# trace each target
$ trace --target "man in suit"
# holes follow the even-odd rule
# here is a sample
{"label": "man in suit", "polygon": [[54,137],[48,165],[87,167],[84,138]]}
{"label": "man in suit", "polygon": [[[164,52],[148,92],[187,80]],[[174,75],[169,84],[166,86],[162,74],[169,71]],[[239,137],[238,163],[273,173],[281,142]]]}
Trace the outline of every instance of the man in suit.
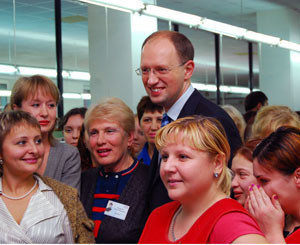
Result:
{"label": "man in suit", "polygon": [[[142,46],[141,57],[141,64],[138,70],[141,76],[146,91],[153,103],[161,105],[170,119],[173,120],[187,116],[198,115],[213,117],[219,120],[225,129],[232,152],[241,145],[241,140],[237,129],[233,121],[223,109],[206,99],[195,89],[191,86],[191,78],[195,67],[194,60],[194,49],[192,44],[188,38],[181,33],[170,31],[159,31],[150,35],[144,42]],[[160,178],[159,173],[160,160],[157,150],[153,156],[150,168],[150,177],[148,185],[148,196],[149,212],[167,202],[170,201],[166,190]]]}

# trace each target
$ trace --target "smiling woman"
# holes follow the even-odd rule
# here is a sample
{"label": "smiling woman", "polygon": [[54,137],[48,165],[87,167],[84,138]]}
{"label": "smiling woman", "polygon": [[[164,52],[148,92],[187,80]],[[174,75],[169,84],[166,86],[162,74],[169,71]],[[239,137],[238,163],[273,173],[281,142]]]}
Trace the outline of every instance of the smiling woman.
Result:
{"label": "smiling woman", "polygon": [[55,127],[56,121],[57,104],[59,103],[59,91],[55,84],[47,77],[39,75],[28,77],[22,77],[17,80],[14,85],[12,91],[10,103],[12,110],[22,110],[28,112],[37,119],[40,125],[42,134],[42,138],[45,149],[44,158],[40,168],[38,169],[38,173],[55,179],[78,189],[80,188],[80,176],[81,172],[80,165],[80,158],[78,150],[74,147],[59,142],[54,138],[53,133]]}
{"label": "smiling woman", "polygon": [[1,235],[0,238],[0,244],[9,243],[93,243],[94,241],[92,234],[93,223],[87,217],[79,200],[77,192],[75,189],[49,178],[40,176],[36,173],[42,164],[44,152],[44,146],[39,122],[28,113],[21,111],[11,111],[9,112],[3,112],[0,116],[0,216],[1,223],[0,228]]}
{"label": "smiling woman", "polygon": [[148,167],[136,160],[131,156],[131,148],[133,143],[135,122],[133,113],[129,107],[121,100],[117,98],[108,98],[89,109],[85,118],[84,125],[88,136],[86,142],[92,157],[96,163],[100,167],[88,170],[82,173],[81,195],[81,200],[89,217],[95,221],[94,235],[97,243],[136,243],[142,231],[143,223],[143,214],[146,204],[146,189],[148,173]]}

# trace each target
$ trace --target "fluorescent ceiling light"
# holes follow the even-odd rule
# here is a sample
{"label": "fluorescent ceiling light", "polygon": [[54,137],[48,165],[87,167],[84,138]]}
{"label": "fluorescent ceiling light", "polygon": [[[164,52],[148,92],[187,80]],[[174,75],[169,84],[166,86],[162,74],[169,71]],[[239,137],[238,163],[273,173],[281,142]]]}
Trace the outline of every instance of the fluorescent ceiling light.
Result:
{"label": "fluorescent ceiling light", "polygon": [[[248,94],[250,93],[250,89],[249,88],[236,86],[231,86],[221,85],[220,87],[220,91],[224,93],[235,93],[244,94]],[[217,86],[212,84],[194,83],[192,83],[192,86],[197,89],[201,91],[216,92],[217,90]]]}
{"label": "fluorescent ceiling light", "polygon": [[138,0],[95,0],[78,0],[81,2],[90,3],[88,4],[93,4],[105,7],[111,8],[122,11],[131,12],[138,12],[145,7],[144,3],[142,1]]}
{"label": "fluorescent ceiling light", "polygon": [[39,68],[29,67],[18,67],[19,73],[20,75],[24,75],[25,76],[38,74],[47,76],[52,77],[56,77],[57,75],[57,71],[54,69]]}
{"label": "fluorescent ceiling light", "polygon": [[81,95],[77,93],[63,93],[63,98],[72,99],[81,99]]}
{"label": "fluorescent ceiling light", "polygon": [[300,52],[300,45],[295,43],[283,40],[282,39],[278,45],[279,47],[288,49]]}
{"label": "fluorescent ceiling light", "polygon": [[0,73],[9,74],[15,73],[17,70],[14,66],[8,65],[0,65]]}
{"label": "fluorescent ceiling light", "polygon": [[89,81],[90,79],[90,74],[87,72],[86,72],[70,71],[69,73],[69,77],[67,78],[71,79],[84,80]]}
{"label": "fluorescent ceiling light", "polygon": [[230,36],[235,38],[239,38],[243,37],[243,36],[247,30],[247,29],[231,25],[216,21],[205,18],[203,18],[200,27],[202,29],[214,32],[225,35]]}
{"label": "fluorescent ceiling light", "polygon": [[11,96],[11,91],[7,90],[0,90],[0,96],[8,97]]}
{"label": "fluorescent ceiling light", "polygon": [[148,4],[147,3],[145,9],[142,10],[141,13],[150,16],[155,17],[166,20],[170,20],[170,21],[182,24],[191,26],[195,26],[200,25],[201,21],[202,18],[198,16],[178,11],[172,10],[170,9]]}
{"label": "fluorescent ceiling light", "polygon": [[245,39],[257,42],[260,42],[272,45],[278,45],[280,41],[280,38],[267,35],[251,31],[247,31],[244,35],[244,37]]}

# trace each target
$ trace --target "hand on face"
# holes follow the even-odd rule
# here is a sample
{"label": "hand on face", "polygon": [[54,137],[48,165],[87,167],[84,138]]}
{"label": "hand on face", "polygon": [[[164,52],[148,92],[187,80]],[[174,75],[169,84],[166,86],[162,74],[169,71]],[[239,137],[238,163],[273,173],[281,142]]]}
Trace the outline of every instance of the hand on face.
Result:
{"label": "hand on face", "polygon": [[266,238],[269,242],[282,243],[282,238],[284,242],[284,239],[282,233],[283,232],[285,215],[278,200],[277,195],[273,194],[271,199],[266,193],[263,188],[258,185],[253,185],[249,187],[249,195],[245,206],[258,223],[262,231],[266,236]]}

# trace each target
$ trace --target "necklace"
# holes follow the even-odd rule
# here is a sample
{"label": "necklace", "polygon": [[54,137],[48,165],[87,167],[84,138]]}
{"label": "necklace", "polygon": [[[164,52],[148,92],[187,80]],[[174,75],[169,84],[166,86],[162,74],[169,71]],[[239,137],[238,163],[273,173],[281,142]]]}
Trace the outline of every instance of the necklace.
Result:
{"label": "necklace", "polygon": [[179,239],[176,239],[174,229],[175,224],[177,216],[181,213],[182,209],[182,206],[180,206],[180,207],[176,212],[172,220],[171,227],[171,235],[174,242],[175,242]]}
{"label": "necklace", "polygon": [[8,195],[3,192],[2,191],[2,195],[9,199],[14,200],[19,200],[24,198],[28,196],[34,189],[37,185],[37,180],[36,180],[34,185],[33,186],[28,192],[23,195],[19,197],[13,197]]}

